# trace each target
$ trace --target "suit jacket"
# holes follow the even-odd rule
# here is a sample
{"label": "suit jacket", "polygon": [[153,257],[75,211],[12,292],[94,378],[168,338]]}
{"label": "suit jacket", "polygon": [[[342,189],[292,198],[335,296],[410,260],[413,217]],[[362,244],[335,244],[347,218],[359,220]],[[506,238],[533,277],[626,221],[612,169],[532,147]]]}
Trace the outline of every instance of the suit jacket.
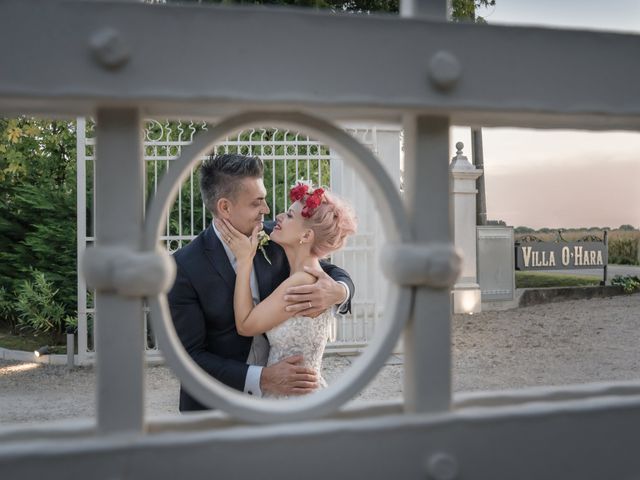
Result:
{"label": "suit jacket", "polygon": [[[177,277],[168,297],[174,327],[187,352],[201,368],[220,381],[235,389],[243,391],[248,367],[246,363],[253,337],[244,337],[237,334],[233,306],[233,298],[235,283],[235,273],[221,243],[211,225],[186,246],[175,252],[174,256],[177,266]],[[267,298],[289,275],[289,266],[283,249],[274,242],[269,242],[265,248],[270,261],[270,265],[259,250],[254,257],[254,266],[261,299]],[[344,270],[324,262],[322,267],[334,280],[344,281],[350,288],[349,309],[354,290],[354,286],[348,274]],[[208,409],[192,397],[181,386],[180,397],[180,411]],[[265,230],[270,234],[274,223],[265,223]]]}

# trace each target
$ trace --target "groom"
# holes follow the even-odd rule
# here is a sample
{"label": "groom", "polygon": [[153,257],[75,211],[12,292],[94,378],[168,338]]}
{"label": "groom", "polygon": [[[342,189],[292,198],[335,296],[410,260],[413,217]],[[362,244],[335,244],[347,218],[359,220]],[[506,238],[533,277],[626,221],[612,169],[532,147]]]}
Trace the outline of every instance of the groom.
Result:
{"label": "groom", "polygon": [[[268,354],[268,344],[263,336],[253,338],[240,336],[236,331],[233,304],[236,259],[221,239],[221,235],[212,223],[191,242],[173,254],[177,267],[176,281],[168,296],[173,321],[178,335],[188,353],[201,368],[226,385],[251,395],[261,396],[264,392],[280,396],[310,393],[319,386],[316,372],[301,365],[302,359],[300,355],[287,358],[276,364],[263,368]],[[266,201],[266,191],[263,181],[263,162],[258,158],[227,153],[207,159],[202,163],[200,184],[203,200],[214,217],[227,219],[238,230],[248,236],[270,211]],[[287,309],[292,314],[313,315],[339,304],[341,314],[349,311],[354,287],[349,275],[342,269],[325,263],[322,270],[308,271],[318,278],[316,284],[289,289],[286,293]],[[255,304],[268,296],[289,274],[289,267],[283,249],[272,241],[264,247],[266,256],[259,251],[255,255],[251,277],[251,289]],[[207,408],[192,397],[181,386],[179,411],[203,410]],[[247,360],[250,350],[253,361],[256,365],[248,365]],[[265,229],[269,234],[273,225],[265,224]]]}

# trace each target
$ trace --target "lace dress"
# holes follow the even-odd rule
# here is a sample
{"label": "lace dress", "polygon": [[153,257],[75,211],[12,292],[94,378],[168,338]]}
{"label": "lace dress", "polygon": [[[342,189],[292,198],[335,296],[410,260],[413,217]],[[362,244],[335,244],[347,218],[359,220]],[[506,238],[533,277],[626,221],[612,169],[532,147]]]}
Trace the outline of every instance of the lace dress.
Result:
{"label": "lace dress", "polygon": [[[331,308],[314,318],[302,316],[292,317],[266,333],[270,346],[267,366],[274,364],[289,356],[301,354],[304,359],[304,366],[314,369],[319,375],[321,374],[322,358],[329,335],[329,330],[333,315]],[[319,380],[320,388],[327,387],[325,380],[320,376]]]}

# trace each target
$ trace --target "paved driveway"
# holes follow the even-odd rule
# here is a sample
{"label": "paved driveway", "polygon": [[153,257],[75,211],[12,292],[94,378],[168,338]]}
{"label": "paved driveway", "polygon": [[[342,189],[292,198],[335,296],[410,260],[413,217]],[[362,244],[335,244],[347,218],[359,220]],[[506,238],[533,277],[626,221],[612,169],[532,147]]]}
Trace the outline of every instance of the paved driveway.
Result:
{"label": "paved driveway", "polygon": [[[477,390],[496,390],[545,385],[553,385],[636,379],[640,378],[640,314],[640,292],[638,294],[536,305],[498,312],[485,312],[475,315],[454,315],[452,329],[453,392]],[[93,368],[79,368],[69,372],[65,367],[4,361],[0,360],[0,424],[38,422],[71,418],[92,418],[95,414],[95,372]],[[177,413],[178,381],[171,371],[163,366],[145,368],[145,402],[147,413],[153,416]],[[393,356],[356,400],[388,400],[403,397],[403,356]],[[323,375],[330,384],[350,366],[355,357],[330,356],[323,363]]]}

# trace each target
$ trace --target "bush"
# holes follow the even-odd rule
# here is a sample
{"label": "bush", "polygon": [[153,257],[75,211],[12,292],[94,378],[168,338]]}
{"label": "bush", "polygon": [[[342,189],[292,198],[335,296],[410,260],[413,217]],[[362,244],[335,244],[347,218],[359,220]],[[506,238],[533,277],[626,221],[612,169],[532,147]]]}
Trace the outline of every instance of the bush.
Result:
{"label": "bush", "polygon": [[17,313],[15,309],[15,305],[7,291],[4,287],[0,287],[0,320],[4,319],[5,323],[7,323],[11,330],[14,330],[17,322]]}
{"label": "bush", "polygon": [[4,305],[0,313],[0,322],[5,323],[12,329],[17,325],[19,316],[18,294],[24,290],[24,280],[32,278],[32,269],[43,273],[57,293],[56,301],[63,306],[66,316],[76,315],[76,165],[75,124],[70,122],[38,120],[22,117],[15,119],[0,119],[0,284]]}
{"label": "bush", "polygon": [[616,275],[611,281],[611,285],[616,285],[621,286],[626,293],[631,293],[636,290],[640,290],[640,278],[637,276],[624,276]]}
{"label": "bush", "polygon": [[18,312],[18,326],[21,330],[25,330],[39,334],[48,334],[54,342],[58,339],[65,325],[65,310],[63,305],[57,301],[56,296],[59,291],[54,289],[53,284],[47,280],[44,273],[34,270],[32,274],[32,281],[26,279],[19,288],[17,293],[16,308]]}

